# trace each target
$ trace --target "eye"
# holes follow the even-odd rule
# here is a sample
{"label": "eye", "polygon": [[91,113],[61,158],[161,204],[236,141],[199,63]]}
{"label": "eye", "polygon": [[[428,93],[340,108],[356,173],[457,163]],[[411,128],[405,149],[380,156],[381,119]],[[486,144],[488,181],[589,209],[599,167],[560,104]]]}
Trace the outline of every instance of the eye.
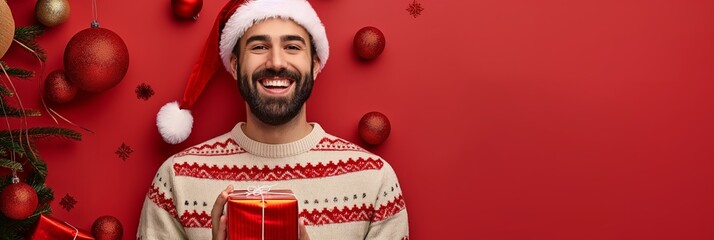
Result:
{"label": "eye", "polygon": [[300,46],[292,44],[285,46],[285,49],[292,51],[300,51],[302,48]]}
{"label": "eye", "polygon": [[251,46],[251,50],[267,50],[268,48],[267,46],[263,45],[256,45],[252,47]]}

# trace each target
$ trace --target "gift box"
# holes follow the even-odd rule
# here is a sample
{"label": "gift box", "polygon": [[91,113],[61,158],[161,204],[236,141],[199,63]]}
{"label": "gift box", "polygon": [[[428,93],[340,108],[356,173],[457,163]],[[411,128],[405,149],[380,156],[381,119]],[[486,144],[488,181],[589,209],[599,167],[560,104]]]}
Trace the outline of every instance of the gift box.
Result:
{"label": "gift box", "polygon": [[41,215],[37,224],[30,234],[29,239],[34,240],[96,240],[89,232],[81,230],[65,222],[43,214]]}
{"label": "gift box", "polygon": [[297,200],[291,190],[274,190],[257,188],[253,188],[248,190],[237,190],[232,192],[229,196],[227,204],[227,216],[228,240],[298,240],[298,205]]}

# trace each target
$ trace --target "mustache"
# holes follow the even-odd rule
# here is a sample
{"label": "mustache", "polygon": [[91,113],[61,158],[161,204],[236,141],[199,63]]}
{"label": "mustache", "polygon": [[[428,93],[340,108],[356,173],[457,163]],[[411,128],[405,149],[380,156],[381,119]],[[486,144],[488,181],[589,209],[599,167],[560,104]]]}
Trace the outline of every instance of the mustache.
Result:
{"label": "mustache", "polygon": [[263,70],[256,71],[252,76],[252,78],[253,82],[257,82],[259,79],[266,78],[276,78],[274,77],[282,78],[286,78],[296,82],[298,82],[301,78],[299,73],[285,69],[278,70],[278,71],[271,69],[261,69]]}

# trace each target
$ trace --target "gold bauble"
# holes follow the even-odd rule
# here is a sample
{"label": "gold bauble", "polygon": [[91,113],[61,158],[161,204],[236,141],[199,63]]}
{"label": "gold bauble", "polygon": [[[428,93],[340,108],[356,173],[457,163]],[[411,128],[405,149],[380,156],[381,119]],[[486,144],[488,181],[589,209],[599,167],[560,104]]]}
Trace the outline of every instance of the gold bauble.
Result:
{"label": "gold bauble", "polygon": [[35,8],[35,12],[37,20],[44,25],[48,27],[53,27],[58,25],[64,22],[69,18],[70,14],[70,6],[68,0],[39,0],[36,4]]}
{"label": "gold bauble", "polygon": [[9,7],[5,0],[0,0],[0,58],[2,58],[9,48],[13,40],[15,29],[15,25],[13,17]]}

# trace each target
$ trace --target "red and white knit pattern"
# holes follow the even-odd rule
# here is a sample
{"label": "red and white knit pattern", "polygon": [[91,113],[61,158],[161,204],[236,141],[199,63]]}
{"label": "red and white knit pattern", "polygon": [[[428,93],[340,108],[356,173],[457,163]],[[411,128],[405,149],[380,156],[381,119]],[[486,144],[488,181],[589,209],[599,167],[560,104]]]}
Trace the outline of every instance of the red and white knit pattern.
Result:
{"label": "red and white knit pattern", "polygon": [[308,233],[312,239],[408,239],[408,224],[405,202],[394,171],[386,161],[354,144],[325,133],[319,124],[313,123],[313,131],[303,139],[290,144],[272,145],[255,142],[243,134],[239,123],[231,132],[179,152],[164,163],[155,177],[144,204],[137,237],[143,239],[210,239],[212,226],[210,213],[218,193],[231,183],[237,189],[245,189],[250,186],[275,185],[272,189],[291,189],[298,199],[299,216],[305,218]]}

